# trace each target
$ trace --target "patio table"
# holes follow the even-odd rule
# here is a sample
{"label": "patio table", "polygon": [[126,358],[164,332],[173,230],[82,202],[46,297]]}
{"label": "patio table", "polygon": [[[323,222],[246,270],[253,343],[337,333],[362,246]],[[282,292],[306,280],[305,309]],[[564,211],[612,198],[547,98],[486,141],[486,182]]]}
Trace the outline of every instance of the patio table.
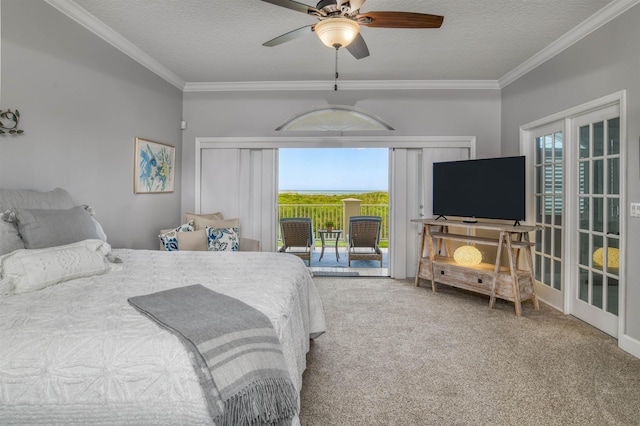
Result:
{"label": "patio table", "polygon": [[322,230],[318,230],[321,240],[321,253],[318,261],[322,260],[327,240],[333,238],[335,235],[335,242],[336,260],[339,261],[339,256],[338,245],[339,239],[342,233],[342,230],[336,230],[334,229],[330,231],[325,229],[320,229]]}

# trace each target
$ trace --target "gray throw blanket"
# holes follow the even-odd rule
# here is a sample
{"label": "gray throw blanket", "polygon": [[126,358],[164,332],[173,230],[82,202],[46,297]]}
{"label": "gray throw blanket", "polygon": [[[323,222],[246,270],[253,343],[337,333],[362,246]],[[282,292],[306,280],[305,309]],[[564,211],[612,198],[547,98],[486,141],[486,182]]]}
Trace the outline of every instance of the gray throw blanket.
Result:
{"label": "gray throw blanket", "polygon": [[235,425],[290,424],[298,409],[297,395],[285,363],[279,340],[269,319],[259,311],[236,299],[216,292],[199,285],[191,285],[128,299],[129,303],[139,311],[178,336],[191,355],[212,419],[217,425]]}

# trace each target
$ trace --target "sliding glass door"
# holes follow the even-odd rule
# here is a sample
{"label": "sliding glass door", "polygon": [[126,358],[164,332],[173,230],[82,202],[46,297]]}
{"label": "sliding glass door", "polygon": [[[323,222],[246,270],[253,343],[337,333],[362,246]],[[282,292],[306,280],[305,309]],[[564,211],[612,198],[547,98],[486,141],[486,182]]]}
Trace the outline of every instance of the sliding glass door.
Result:
{"label": "sliding glass door", "polygon": [[432,189],[433,163],[438,162],[464,160],[470,159],[472,155],[470,148],[456,147],[451,148],[435,147],[433,148],[392,148],[390,159],[390,190],[391,224],[390,246],[397,247],[394,251],[390,252],[390,265],[392,276],[398,278],[415,277],[419,252],[419,238],[421,227],[410,219],[427,218],[432,218]]}
{"label": "sliding glass door", "polygon": [[200,176],[196,191],[196,213],[222,212],[225,218],[240,218],[240,236],[259,240],[263,251],[271,251],[277,246],[276,207],[277,181],[277,149],[269,148],[202,148],[200,152]]}

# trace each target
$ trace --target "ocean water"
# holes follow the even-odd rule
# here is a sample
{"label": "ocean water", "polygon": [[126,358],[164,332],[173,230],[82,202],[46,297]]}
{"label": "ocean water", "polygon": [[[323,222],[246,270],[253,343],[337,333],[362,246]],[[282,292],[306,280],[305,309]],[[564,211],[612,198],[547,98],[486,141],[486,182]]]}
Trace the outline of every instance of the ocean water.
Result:
{"label": "ocean water", "polygon": [[315,195],[315,194],[330,195],[355,194],[360,194],[374,192],[387,192],[387,189],[365,190],[296,190],[290,189],[292,190],[280,190],[279,193],[293,193]]}

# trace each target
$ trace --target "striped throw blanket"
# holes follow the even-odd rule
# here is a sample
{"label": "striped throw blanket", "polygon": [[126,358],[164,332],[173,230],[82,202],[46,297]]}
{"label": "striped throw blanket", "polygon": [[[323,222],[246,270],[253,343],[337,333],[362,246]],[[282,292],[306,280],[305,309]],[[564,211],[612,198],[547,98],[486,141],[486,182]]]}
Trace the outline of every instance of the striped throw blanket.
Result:
{"label": "striped throw blanket", "polygon": [[235,425],[290,424],[298,409],[297,393],[291,381],[277,335],[269,319],[259,311],[236,299],[216,292],[199,285],[191,285],[128,299],[129,303],[139,311],[178,336],[190,353],[213,421],[218,425]]}

